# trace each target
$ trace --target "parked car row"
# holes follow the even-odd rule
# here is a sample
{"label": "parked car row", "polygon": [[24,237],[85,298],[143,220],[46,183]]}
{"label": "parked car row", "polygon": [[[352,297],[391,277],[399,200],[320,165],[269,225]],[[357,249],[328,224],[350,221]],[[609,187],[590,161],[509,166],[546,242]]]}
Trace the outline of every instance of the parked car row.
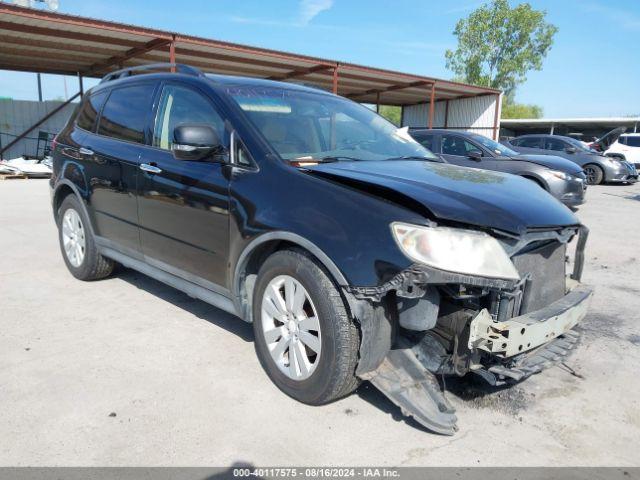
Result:
{"label": "parked car row", "polygon": [[635,167],[623,158],[607,156],[588,147],[578,140],[569,137],[554,135],[532,134],[517,137],[501,143],[521,153],[556,155],[572,161],[583,168],[589,184],[596,185],[605,182],[620,182],[635,183],[638,179],[638,173]]}
{"label": "parked car row", "polygon": [[518,175],[534,182],[566,205],[572,207],[578,206],[584,202],[586,187],[586,178],[581,167],[575,163],[560,157],[547,155],[523,155],[508,147],[479,134],[435,129],[411,129],[411,134],[418,142],[431,151],[438,154],[449,163],[462,166],[509,173]]}
{"label": "parked car row", "polygon": [[[520,381],[564,359],[578,340],[573,328],[585,317],[593,289],[580,283],[588,230],[571,211],[542,189],[556,190],[555,180],[580,177],[580,170],[563,160],[520,155],[477,136],[432,132],[431,147],[452,163],[473,156],[474,165],[504,162],[516,175],[449,164],[363,105],[323,91],[294,84],[249,78],[208,75],[187,66],[166,65],[177,73],[148,73],[158,65],[115,71],[84,95],[80,107],[53,143],[52,205],[62,256],[70,273],[80,280],[96,280],[110,276],[116,261],[253,323],[257,356],[267,375],[284,393],[306,404],[319,405],[350,394],[362,380],[369,380],[407,414],[433,431],[451,435],[457,430],[455,411],[439,387],[439,377],[474,375],[495,386]],[[583,182],[574,179],[575,189],[557,190],[581,198]],[[574,252],[571,278],[567,278],[567,254]]]}

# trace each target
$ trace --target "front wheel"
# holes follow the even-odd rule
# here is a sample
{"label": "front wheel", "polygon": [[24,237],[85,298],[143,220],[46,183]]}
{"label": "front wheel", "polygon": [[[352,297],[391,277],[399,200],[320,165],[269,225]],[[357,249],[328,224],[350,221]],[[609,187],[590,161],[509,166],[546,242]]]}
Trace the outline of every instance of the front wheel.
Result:
{"label": "front wheel", "polygon": [[596,165],[590,164],[584,167],[584,171],[588,185],[597,185],[603,182],[604,176],[604,172],[601,167]]}
{"label": "front wheel", "polygon": [[309,255],[301,251],[286,250],[274,253],[265,262],[259,272],[253,296],[253,322],[256,352],[263,368],[271,379],[284,393],[301,402],[313,405],[325,404],[351,393],[357,387],[358,381],[355,372],[358,356],[359,338],[358,331],[347,313],[342,297],[324,269]]}

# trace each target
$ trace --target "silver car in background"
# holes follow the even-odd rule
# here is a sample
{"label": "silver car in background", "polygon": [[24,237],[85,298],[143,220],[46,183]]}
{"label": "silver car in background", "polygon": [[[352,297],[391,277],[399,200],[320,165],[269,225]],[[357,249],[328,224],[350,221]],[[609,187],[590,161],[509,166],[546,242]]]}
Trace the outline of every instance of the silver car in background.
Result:
{"label": "silver car in background", "polygon": [[577,164],[583,169],[590,185],[596,185],[604,182],[635,183],[638,179],[638,173],[635,167],[625,160],[606,156],[601,153],[591,149],[576,139],[558,135],[536,134],[518,136],[508,141],[501,142],[506,146],[521,153],[560,156]]}
{"label": "silver car in background", "polygon": [[439,155],[448,163],[472,168],[498,171],[518,175],[533,181],[567,206],[575,207],[585,202],[586,178],[580,167],[574,163],[560,157],[545,155],[523,155],[499,143],[479,134],[439,129],[409,129],[414,139],[433,152]]}

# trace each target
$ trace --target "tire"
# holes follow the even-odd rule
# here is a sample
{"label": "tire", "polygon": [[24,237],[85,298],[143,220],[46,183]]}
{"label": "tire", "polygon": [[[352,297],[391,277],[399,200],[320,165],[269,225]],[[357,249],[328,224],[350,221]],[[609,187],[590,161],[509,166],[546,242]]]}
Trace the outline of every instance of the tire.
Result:
{"label": "tire", "polygon": [[[253,323],[256,353],[264,370],[277,387],[292,398],[310,405],[326,404],[349,394],[357,387],[359,382],[355,374],[358,357],[359,335],[357,328],[349,317],[341,296],[328,274],[310,255],[303,251],[293,250],[283,250],[273,254],[264,262],[258,274],[253,297]],[[298,287],[302,286],[306,299],[293,304],[304,305],[304,309],[297,309],[294,305],[286,311],[299,313],[284,318],[284,322],[277,321],[271,313],[282,313],[283,309],[274,310],[269,307],[274,291],[278,291],[281,299],[286,303],[288,298],[298,297],[287,295],[286,282],[294,285],[296,294],[303,292]],[[308,329],[303,337],[305,322],[315,315],[319,330]],[[296,364],[295,373],[291,371],[291,351],[293,347]],[[315,337],[314,348],[320,348],[318,353],[306,345],[311,344],[307,335]],[[282,329],[274,336],[270,336],[266,331],[272,332],[274,326]],[[292,320],[301,326],[290,330]],[[298,348],[301,342],[308,342],[302,344],[303,357]],[[281,351],[281,355],[272,356],[272,352]],[[303,363],[308,371],[304,378]],[[300,374],[300,378],[293,378],[296,372]]]}
{"label": "tire", "polygon": [[[76,195],[68,195],[62,202],[58,212],[58,218],[59,242],[62,255],[68,269],[75,278],[86,281],[102,279],[110,275],[114,267],[114,262],[99,253],[93,236],[89,221]],[[70,247],[68,252],[64,244],[69,245],[69,237],[72,237],[71,245],[77,245],[76,249]],[[75,233],[69,236],[70,229],[76,228]],[[69,227],[69,221],[73,226]],[[76,254],[70,253],[75,250]],[[78,257],[77,252],[81,253]]]}
{"label": "tire", "polygon": [[597,165],[593,164],[587,164],[584,168],[584,172],[587,178],[587,185],[597,185],[602,183],[604,178],[604,172],[602,168]]}

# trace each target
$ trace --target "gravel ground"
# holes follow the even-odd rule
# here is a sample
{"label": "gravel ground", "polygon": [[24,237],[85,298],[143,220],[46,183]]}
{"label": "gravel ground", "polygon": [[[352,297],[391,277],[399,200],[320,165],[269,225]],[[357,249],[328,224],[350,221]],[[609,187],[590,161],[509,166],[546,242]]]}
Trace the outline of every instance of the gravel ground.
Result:
{"label": "gravel ground", "polygon": [[578,215],[591,229],[584,280],[597,288],[578,349],[566,363],[572,370],[556,366],[508,390],[491,391],[465,381],[454,383],[448,395],[458,410],[460,432],[451,438],[428,433],[403,419],[397,408],[367,383],[348,398],[324,407],[309,407],[291,400],[273,386],[259,366],[253,348],[251,327],[227,314],[132,271],[124,269],[108,280],[90,283],[78,282],[68,273],[61,258],[49,203],[47,182],[40,180],[0,181],[0,466],[216,466],[241,462],[256,465],[479,465],[483,466],[640,465],[637,449],[640,442],[640,331],[638,327],[640,304],[640,185],[592,187]]}

